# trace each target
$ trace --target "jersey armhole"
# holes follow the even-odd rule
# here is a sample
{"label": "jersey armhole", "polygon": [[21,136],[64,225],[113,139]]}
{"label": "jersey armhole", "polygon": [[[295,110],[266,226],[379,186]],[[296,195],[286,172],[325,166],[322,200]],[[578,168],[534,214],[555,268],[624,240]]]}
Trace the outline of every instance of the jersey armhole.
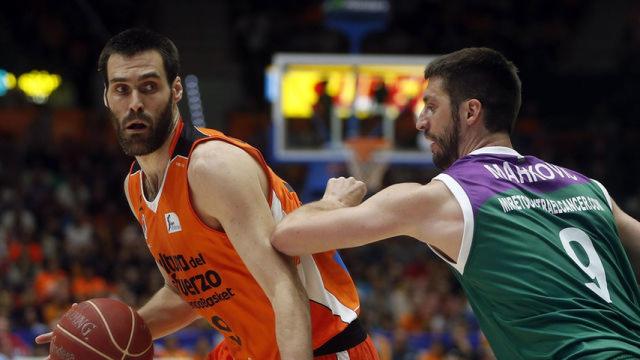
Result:
{"label": "jersey armhole", "polygon": [[611,197],[605,187],[598,181],[594,179],[590,179],[597,185],[599,185],[598,186],[605,196],[606,199],[610,210],[613,210]]}
{"label": "jersey armhole", "polygon": [[436,251],[433,247],[429,246],[437,255],[454,268],[462,275],[464,271],[466,263],[468,259],[473,239],[474,227],[474,220],[473,211],[469,197],[457,181],[449,175],[442,173],[437,176],[433,179],[443,182],[454,196],[459,205],[462,210],[464,223],[463,230],[462,240],[456,263],[452,262]]}

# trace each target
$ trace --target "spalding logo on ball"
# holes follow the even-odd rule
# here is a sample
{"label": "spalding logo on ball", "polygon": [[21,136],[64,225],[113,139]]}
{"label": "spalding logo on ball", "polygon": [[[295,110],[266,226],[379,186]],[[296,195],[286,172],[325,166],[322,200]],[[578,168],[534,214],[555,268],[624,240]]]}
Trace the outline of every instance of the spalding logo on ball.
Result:
{"label": "spalding logo on ball", "polygon": [[50,346],[50,360],[85,360],[98,359],[121,360],[145,360],[153,358],[153,341],[149,330],[137,312],[124,303],[117,300],[104,298],[98,298],[83,302],[73,307],[63,315],[53,332],[53,336]]}

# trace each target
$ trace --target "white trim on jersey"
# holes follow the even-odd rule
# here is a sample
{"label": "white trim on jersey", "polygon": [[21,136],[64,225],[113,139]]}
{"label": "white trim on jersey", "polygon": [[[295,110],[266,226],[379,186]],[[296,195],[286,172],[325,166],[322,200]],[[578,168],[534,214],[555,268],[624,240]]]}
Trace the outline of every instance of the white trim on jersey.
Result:
{"label": "white trim on jersey", "polygon": [[278,223],[284,218],[285,214],[282,207],[282,204],[276,193],[272,189],[271,200],[271,211],[273,216],[276,223],[277,224]]}
{"label": "white trim on jersey", "polygon": [[305,288],[309,299],[315,302],[325,306],[331,310],[333,314],[339,316],[343,322],[350,323],[357,318],[356,309],[351,309],[342,303],[330,292],[325,288],[323,280],[319,270],[312,255],[300,256],[300,264],[298,264],[298,273]]}
{"label": "white trim on jersey", "polygon": [[470,250],[473,239],[474,227],[474,220],[473,211],[469,197],[457,181],[449,175],[442,173],[437,176],[433,179],[443,182],[452,193],[462,209],[464,225],[461,245],[457,259],[455,263],[448,260],[435,251],[434,252],[445,261],[455,268],[460,274],[463,274]]}
{"label": "white trim on jersey", "polygon": [[[319,270],[312,255],[300,256],[300,262],[297,266],[298,274],[302,283],[306,290],[309,299],[330,309],[333,314],[339,316],[344,323],[351,323],[357,316],[356,309],[351,309],[342,303],[330,292],[325,288],[323,280]],[[277,224],[285,215],[281,202],[274,191],[272,193],[272,199],[271,212]]]}
{"label": "white trim on jersey", "polygon": [[144,172],[140,170],[140,189],[143,199],[147,206],[152,212],[156,213],[159,202],[159,200],[161,197],[168,172],[169,168],[173,162],[175,160],[179,157],[186,159],[185,157],[181,156],[176,156],[170,160],[167,165],[164,172],[161,184],[157,193],[153,201],[148,201],[145,195],[144,188]]}
{"label": "white trim on jersey", "polygon": [[350,355],[349,357],[348,351],[343,351],[335,354],[336,356],[336,360],[350,360]]}
{"label": "white trim on jersey", "polygon": [[467,155],[478,155],[491,154],[506,155],[510,155],[518,157],[522,157],[522,155],[512,148],[500,146],[488,146],[484,147],[474,150]]}
{"label": "white trim on jersey", "polygon": [[610,195],[604,186],[598,181],[594,179],[591,179],[593,182],[599,186],[601,190],[604,194],[606,198],[608,205],[611,210],[613,210],[612,201]]}

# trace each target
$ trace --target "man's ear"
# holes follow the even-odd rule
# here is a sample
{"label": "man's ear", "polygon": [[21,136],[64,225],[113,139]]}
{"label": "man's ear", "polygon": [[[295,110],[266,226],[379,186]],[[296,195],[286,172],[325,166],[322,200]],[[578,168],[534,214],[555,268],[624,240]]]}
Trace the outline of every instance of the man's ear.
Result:
{"label": "man's ear", "polygon": [[483,109],[482,104],[479,100],[475,99],[466,100],[460,110],[461,114],[460,115],[463,120],[470,126],[476,123],[480,120],[481,114]]}
{"label": "man's ear", "polygon": [[183,87],[181,83],[181,79],[178,75],[176,78],[173,83],[172,88],[172,96],[175,103],[179,102],[181,100],[183,93]]}
{"label": "man's ear", "polygon": [[107,89],[105,85],[103,93],[103,100],[105,107],[109,108],[109,106],[107,96]]}

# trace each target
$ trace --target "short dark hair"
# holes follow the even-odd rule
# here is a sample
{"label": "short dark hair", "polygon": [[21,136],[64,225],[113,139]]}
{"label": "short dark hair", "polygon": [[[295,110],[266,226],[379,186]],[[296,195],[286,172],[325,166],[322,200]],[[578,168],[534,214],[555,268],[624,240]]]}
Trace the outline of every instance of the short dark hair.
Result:
{"label": "short dark hair", "polygon": [[487,48],[466,48],[443,56],[430,63],[425,70],[425,78],[442,78],[444,89],[449,95],[453,109],[457,109],[460,103],[468,99],[477,99],[482,103],[485,114],[485,127],[492,132],[512,132],[521,104],[521,82],[518,76],[516,66],[497,51]]}
{"label": "short dark hair", "polygon": [[177,76],[180,70],[180,63],[178,50],[173,42],[165,36],[147,29],[138,28],[134,28],[123,31],[109,39],[101,53],[98,62],[98,72],[102,73],[105,86],[108,85],[107,63],[111,55],[119,54],[130,57],[149,50],[153,50],[158,51],[162,58],[165,71],[169,85],[171,85]]}

